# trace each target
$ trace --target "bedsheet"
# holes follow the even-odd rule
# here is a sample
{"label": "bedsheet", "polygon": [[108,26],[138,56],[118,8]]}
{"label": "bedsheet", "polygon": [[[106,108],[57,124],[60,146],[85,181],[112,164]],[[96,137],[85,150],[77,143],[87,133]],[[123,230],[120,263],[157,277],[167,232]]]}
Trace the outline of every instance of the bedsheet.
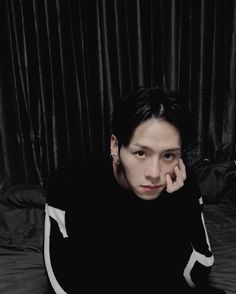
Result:
{"label": "bedsheet", "polygon": [[22,186],[15,189],[11,189],[0,198],[0,294],[51,294],[52,292],[45,269],[43,257],[44,216],[44,208],[43,204],[45,198],[41,190],[27,187],[22,188]]}
{"label": "bedsheet", "polygon": [[215,264],[214,264],[210,274],[210,278],[212,285],[220,289],[225,290],[227,294],[236,294],[236,204],[228,202],[230,203],[224,203],[205,205],[204,208],[204,213],[205,221],[212,250],[215,260]]}

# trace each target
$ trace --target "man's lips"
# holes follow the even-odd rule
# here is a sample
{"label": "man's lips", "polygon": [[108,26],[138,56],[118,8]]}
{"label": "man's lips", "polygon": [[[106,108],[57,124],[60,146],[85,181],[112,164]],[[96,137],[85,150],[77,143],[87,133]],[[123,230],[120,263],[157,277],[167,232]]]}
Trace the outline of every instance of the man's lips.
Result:
{"label": "man's lips", "polygon": [[162,185],[141,185],[142,188],[146,190],[151,191],[159,189],[161,186]]}

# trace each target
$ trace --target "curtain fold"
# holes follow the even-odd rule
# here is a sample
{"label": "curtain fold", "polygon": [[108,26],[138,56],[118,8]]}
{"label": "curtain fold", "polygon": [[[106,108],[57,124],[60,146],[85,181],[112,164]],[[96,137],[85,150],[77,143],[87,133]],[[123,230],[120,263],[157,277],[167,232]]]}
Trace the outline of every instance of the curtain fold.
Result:
{"label": "curtain fold", "polygon": [[60,165],[88,154],[100,154],[109,151],[110,120],[114,103],[131,89],[141,86],[160,86],[180,94],[182,101],[191,112],[197,130],[197,142],[192,151],[197,158],[214,158],[222,155],[226,159],[235,158],[236,140],[235,98],[236,36],[236,9],[234,0],[221,1],[193,0],[96,0],[92,1],[52,0],[34,0],[30,1],[14,0],[6,0],[0,2],[0,36],[1,40],[0,59],[0,176],[1,182],[20,183],[37,183],[44,184],[49,174]]}

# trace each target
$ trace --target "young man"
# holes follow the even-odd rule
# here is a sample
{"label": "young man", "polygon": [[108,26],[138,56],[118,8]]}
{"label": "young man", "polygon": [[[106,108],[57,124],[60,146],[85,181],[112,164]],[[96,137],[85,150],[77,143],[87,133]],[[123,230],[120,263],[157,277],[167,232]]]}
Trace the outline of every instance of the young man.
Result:
{"label": "young man", "polygon": [[86,158],[58,170],[50,177],[47,186],[47,199],[45,223],[45,261],[48,275],[56,294],[88,292],[115,293],[173,293],[173,289],[176,293],[224,293],[209,286],[208,275],[214,260],[212,255],[202,212],[202,198],[197,183],[183,161],[182,154],[189,138],[185,118],[181,108],[173,97],[157,88],[147,89],[143,88],[125,97],[114,110],[111,127],[110,154],[111,158]]}

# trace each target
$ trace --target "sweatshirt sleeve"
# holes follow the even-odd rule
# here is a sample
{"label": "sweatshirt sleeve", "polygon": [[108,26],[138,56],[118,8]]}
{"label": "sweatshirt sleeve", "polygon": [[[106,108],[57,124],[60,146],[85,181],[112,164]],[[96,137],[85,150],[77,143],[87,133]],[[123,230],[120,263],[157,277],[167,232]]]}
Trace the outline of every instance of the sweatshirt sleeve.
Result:
{"label": "sweatshirt sleeve", "polygon": [[67,271],[67,264],[69,261],[67,260],[68,250],[70,250],[69,244],[70,240],[67,226],[66,225],[66,216],[68,208],[71,202],[73,190],[73,176],[72,169],[67,167],[68,168],[63,168],[56,171],[49,177],[46,187],[46,193],[47,199],[45,207],[44,239],[44,257],[46,269],[50,283],[56,294],[67,294],[68,283],[66,275],[62,275],[65,267]]}
{"label": "sweatshirt sleeve", "polygon": [[184,200],[188,202],[188,233],[191,241],[192,249],[192,253],[190,256],[187,264],[184,271],[184,276],[187,282],[190,287],[205,287],[208,283],[209,274],[214,262],[214,258],[212,253],[204,218],[203,211],[203,200],[199,186],[197,181],[192,172],[189,172],[189,177],[186,186],[186,200]]}

